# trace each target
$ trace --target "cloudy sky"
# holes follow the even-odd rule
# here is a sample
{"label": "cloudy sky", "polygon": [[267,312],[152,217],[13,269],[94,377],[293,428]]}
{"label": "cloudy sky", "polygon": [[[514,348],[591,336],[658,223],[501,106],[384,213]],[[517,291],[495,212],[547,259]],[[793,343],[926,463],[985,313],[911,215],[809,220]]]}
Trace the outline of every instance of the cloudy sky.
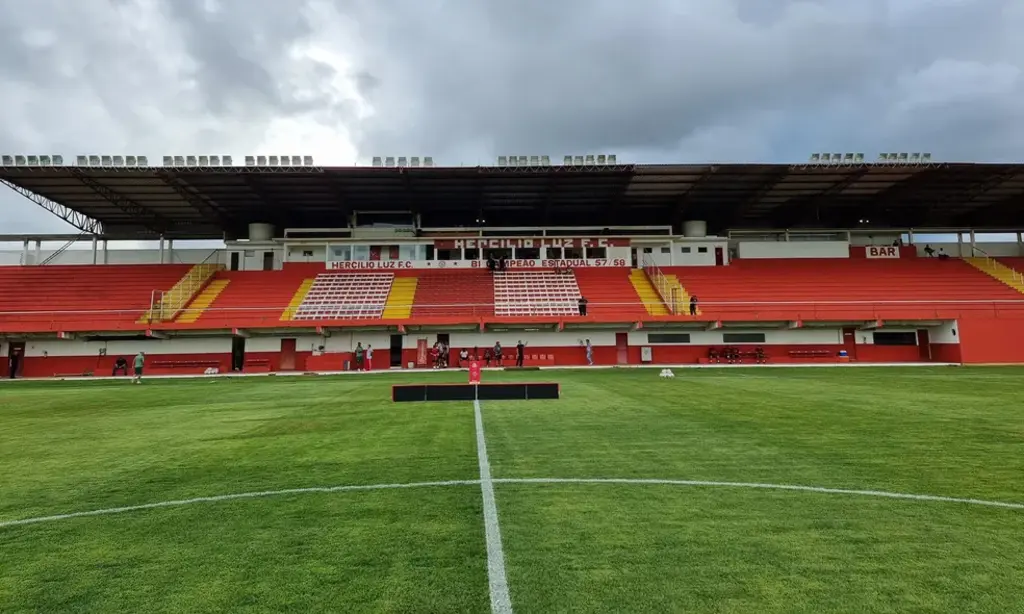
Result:
{"label": "cloudy sky", "polygon": [[[1024,159],[1024,3],[1019,0],[623,0],[113,0],[0,0],[0,153],[121,154],[214,154],[281,153],[312,154],[320,164],[367,164],[374,155],[432,155],[444,165],[490,163],[500,154],[617,153],[620,160],[636,162],[799,161],[813,151],[929,151],[944,160],[1013,161]],[[0,232],[65,232],[64,224],[15,194],[0,192]]]}

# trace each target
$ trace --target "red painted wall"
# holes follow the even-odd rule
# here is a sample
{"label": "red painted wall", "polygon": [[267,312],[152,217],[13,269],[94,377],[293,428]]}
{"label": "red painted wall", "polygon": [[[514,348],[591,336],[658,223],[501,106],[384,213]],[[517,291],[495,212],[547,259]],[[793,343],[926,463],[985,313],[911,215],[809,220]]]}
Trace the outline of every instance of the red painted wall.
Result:
{"label": "red painted wall", "polygon": [[999,318],[997,319],[960,319],[959,326],[962,359],[964,363],[1024,363],[1024,319]]}

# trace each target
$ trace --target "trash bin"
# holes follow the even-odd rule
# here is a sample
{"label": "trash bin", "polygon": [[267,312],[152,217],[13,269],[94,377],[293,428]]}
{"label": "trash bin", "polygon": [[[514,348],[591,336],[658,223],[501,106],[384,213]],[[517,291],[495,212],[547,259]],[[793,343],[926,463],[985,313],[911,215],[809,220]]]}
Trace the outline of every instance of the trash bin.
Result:
{"label": "trash bin", "polygon": [[351,361],[349,360],[345,360],[343,364],[343,371],[347,371],[351,370]]}

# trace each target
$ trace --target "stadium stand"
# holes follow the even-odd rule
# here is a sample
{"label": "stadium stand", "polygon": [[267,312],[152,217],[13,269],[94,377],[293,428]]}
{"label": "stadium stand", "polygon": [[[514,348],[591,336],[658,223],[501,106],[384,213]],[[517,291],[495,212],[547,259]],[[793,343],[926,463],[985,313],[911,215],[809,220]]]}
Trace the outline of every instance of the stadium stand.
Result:
{"label": "stadium stand", "polygon": [[295,311],[292,320],[371,319],[381,319],[394,278],[394,273],[323,273],[316,277],[304,298]]}
{"label": "stadium stand", "polygon": [[1007,285],[1024,295],[1024,276],[1021,272],[1024,267],[1024,258],[996,258],[978,257],[966,259],[970,264],[981,271]]}
{"label": "stadium stand", "polygon": [[531,316],[578,315],[578,301],[581,295],[574,272],[558,272],[551,270],[526,270],[524,271],[500,271],[494,273],[494,308],[496,316]]}
{"label": "stadium stand", "polygon": [[644,270],[640,269],[634,269],[630,271],[629,280],[636,294],[639,298],[644,307],[647,314],[657,316],[669,315],[669,311],[657,290]]}
{"label": "stadium stand", "polygon": [[419,272],[415,300],[411,316],[415,318],[442,318],[456,320],[472,320],[495,315],[494,298],[494,287],[492,273],[484,269],[471,269],[467,270],[425,270]]}
{"label": "stadium stand", "polygon": [[395,276],[381,317],[386,320],[408,319],[411,315],[415,300],[418,283],[418,277],[414,275],[405,275],[401,276]]}
{"label": "stadium stand", "polygon": [[[929,319],[992,311],[994,305],[984,301],[1019,300],[1019,295],[1011,288],[983,274],[961,259],[908,258],[895,260],[849,259],[779,259],[735,260],[729,267],[666,267],[665,272],[677,275],[700,300],[706,316],[726,320],[864,319]],[[1007,309],[1020,307],[1006,305]]]}
{"label": "stadium stand", "polygon": [[190,265],[167,264],[163,265],[118,265],[78,266],[53,265],[41,266],[0,266],[0,321],[4,330],[12,332],[41,330],[66,331],[119,330],[137,328],[136,323],[150,307],[154,290],[169,290],[191,269]]}
{"label": "stadium stand", "polygon": [[222,271],[217,273],[207,288],[223,284],[218,293],[208,303],[205,289],[187,307],[175,323],[194,324],[202,328],[220,327],[224,328],[270,326],[277,324],[282,318],[283,313],[305,280],[315,278],[315,272],[307,267],[290,267],[282,270],[272,271]]}
{"label": "stadium stand", "polygon": [[[623,321],[638,321],[648,315],[668,315],[667,311],[659,296],[647,280],[642,270],[633,270],[626,268],[577,268],[575,274],[580,293],[588,299],[588,314],[596,320]],[[638,272],[646,284],[646,294],[642,294],[635,281]]]}

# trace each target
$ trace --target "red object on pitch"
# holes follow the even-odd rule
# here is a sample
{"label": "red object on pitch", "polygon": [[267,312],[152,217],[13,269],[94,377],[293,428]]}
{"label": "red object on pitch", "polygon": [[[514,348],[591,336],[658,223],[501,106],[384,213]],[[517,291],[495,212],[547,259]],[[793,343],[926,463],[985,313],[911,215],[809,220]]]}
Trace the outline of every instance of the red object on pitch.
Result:
{"label": "red object on pitch", "polygon": [[478,361],[475,360],[470,363],[469,368],[469,384],[479,384],[480,382],[481,371],[480,364]]}

